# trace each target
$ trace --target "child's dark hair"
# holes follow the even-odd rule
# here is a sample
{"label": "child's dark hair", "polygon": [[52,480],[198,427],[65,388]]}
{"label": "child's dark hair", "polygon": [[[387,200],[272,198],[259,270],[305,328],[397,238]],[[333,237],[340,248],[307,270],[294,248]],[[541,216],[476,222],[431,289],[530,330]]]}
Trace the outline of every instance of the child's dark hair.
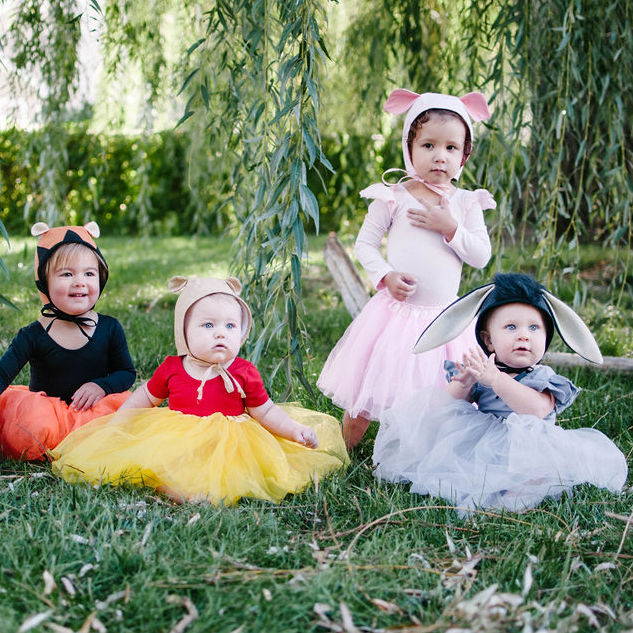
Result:
{"label": "child's dark hair", "polygon": [[465,131],[465,138],[463,152],[462,164],[464,164],[472,151],[472,141],[470,131],[463,118],[456,112],[449,110],[437,108],[433,108],[424,111],[414,119],[409,129],[407,141],[407,145],[410,157],[412,145],[419,130],[422,126],[430,120],[432,115],[447,116],[457,119],[464,125]]}

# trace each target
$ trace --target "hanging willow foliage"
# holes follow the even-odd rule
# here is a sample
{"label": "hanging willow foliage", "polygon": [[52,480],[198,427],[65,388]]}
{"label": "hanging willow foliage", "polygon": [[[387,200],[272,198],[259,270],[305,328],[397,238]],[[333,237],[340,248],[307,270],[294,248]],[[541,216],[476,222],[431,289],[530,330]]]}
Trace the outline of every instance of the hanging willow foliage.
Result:
{"label": "hanging willow foliage", "polygon": [[184,80],[183,89],[189,97],[181,123],[195,115],[204,118],[207,134],[215,147],[223,147],[221,159],[231,166],[227,181],[221,184],[225,203],[232,206],[239,229],[239,237],[235,243],[235,269],[245,283],[245,291],[259,325],[258,335],[251,345],[250,355],[256,363],[271,341],[283,336],[287,353],[275,370],[285,367],[289,389],[293,372],[307,385],[302,372],[302,287],[301,264],[307,250],[304,220],[319,228],[319,206],[306,178],[311,170],[331,167],[322,152],[317,119],[319,108],[319,68],[328,55],[320,32],[325,19],[323,0],[228,0],[214,5],[205,15],[206,31],[188,50],[195,65]]}
{"label": "hanging willow foliage", "polygon": [[39,132],[31,137],[32,143],[24,149],[24,161],[35,169],[30,182],[32,191],[24,210],[25,221],[29,222],[36,218],[44,220],[52,225],[63,215],[65,194],[64,177],[67,167],[67,157],[65,151],[65,129],[63,124],[71,115],[67,106],[77,87],[77,47],[80,36],[79,16],[75,0],[57,0],[53,2],[43,2],[39,0],[23,0],[16,9],[16,13],[2,39],[3,48],[10,53],[14,69],[9,78],[10,89],[16,94],[36,94],[40,107],[39,112],[34,117],[40,125]]}
{"label": "hanging willow foliage", "polygon": [[[633,39],[630,32],[633,6],[629,0],[614,0],[605,3],[588,0],[553,0],[532,2],[517,0],[509,2],[473,2],[471,17],[476,11],[479,17],[470,24],[468,53],[480,60],[479,73],[483,85],[494,86],[497,130],[487,146],[488,179],[502,182],[509,211],[504,228],[516,233],[531,263],[535,262],[542,277],[555,283],[566,261],[566,273],[576,276],[578,290],[575,300],[582,301],[582,284],[579,277],[580,243],[594,242],[617,248],[620,261],[613,281],[621,296],[626,286],[631,257],[633,181],[632,117],[633,107]],[[486,67],[492,69],[485,77],[481,71]],[[485,53],[486,40],[492,55]]]}

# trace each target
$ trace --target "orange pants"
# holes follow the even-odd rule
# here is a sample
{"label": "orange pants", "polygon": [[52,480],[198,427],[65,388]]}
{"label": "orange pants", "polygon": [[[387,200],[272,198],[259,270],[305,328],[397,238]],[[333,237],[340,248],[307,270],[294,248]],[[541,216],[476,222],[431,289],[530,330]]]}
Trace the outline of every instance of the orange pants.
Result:
{"label": "orange pants", "polygon": [[63,401],[56,397],[49,397],[43,392],[31,392],[26,385],[8,386],[0,396],[0,452],[6,457],[25,460],[41,460],[47,451],[55,447],[71,432],[95,418],[115,412],[129,396],[131,392],[126,392],[107,395],[86,411],[76,411]]}

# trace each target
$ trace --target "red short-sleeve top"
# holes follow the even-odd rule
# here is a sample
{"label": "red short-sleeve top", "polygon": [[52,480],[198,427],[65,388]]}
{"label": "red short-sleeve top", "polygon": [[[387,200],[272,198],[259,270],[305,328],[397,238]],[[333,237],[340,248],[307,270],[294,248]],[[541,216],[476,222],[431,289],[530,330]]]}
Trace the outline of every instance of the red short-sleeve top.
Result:
{"label": "red short-sleeve top", "polygon": [[259,406],[265,403],[269,398],[258,370],[253,364],[242,358],[236,357],[227,370],[240,385],[247,397],[243,399],[236,388],[232,393],[227,393],[223,380],[219,375],[205,382],[202,400],[197,401],[197,392],[201,382],[191,376],[185,371],[182,356],[168,356],[156,370],[147,384],[147,388],[151,395],[159,399],[168,399],[168,405],[170,409],[193,415],[206,416],[218,412],[228,415],[239,415],[245,412],[245,408]]}

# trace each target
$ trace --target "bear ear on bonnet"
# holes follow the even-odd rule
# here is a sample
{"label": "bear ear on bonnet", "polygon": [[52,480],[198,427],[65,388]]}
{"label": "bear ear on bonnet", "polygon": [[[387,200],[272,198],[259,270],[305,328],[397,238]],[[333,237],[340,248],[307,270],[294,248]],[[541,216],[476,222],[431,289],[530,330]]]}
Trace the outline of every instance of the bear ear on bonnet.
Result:
{"label": "bear ear on bonnet", "polygon": [[189,281],[188,277],[180,276],[174,276],[169,280],[167,285],[169,290],[174,293],[180,293],[185,287]]}
{"label": "bear ear on bonnet", "polygon": [[225,280],[227,284],[238,296],[240,294],[242,289],[242,285],[241,283],[237,278],[233,277],[229,277]]}

